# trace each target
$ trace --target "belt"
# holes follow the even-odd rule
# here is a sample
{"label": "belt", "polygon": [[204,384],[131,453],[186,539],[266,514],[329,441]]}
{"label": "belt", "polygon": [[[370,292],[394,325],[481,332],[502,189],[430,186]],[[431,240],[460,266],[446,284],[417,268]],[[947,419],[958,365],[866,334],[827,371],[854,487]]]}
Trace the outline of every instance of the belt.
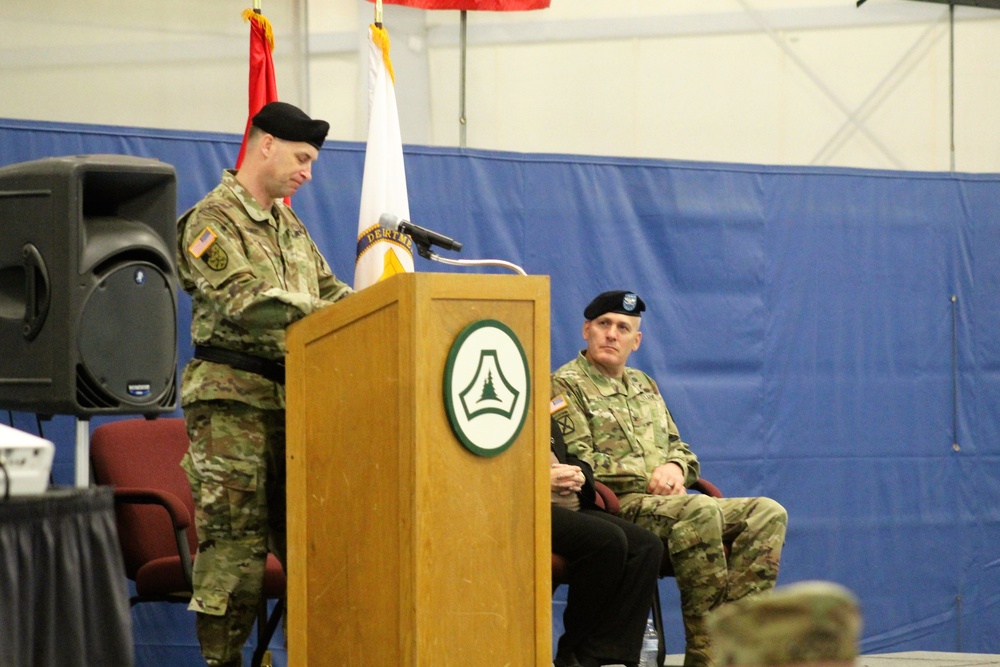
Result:
{"label": "belt", "polygon": [[194,357],[201,360],[223,364],[236,369],[254,373],[274,382],[285,385],[285,367],[283,362],[269,360],[245,353],[223,348],[196,345],[194,351]]}

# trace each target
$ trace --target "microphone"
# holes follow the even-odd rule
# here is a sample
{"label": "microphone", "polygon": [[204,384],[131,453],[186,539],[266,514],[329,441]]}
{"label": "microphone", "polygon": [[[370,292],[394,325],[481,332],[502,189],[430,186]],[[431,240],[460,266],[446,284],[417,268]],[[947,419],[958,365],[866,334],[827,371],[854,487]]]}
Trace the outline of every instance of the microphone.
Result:
{"label": "microphone", "polygon": [[460,251],[463,244],[448,237],[428,229],[421,227],[390,213],[385,213],[380,216],[379,223],[381,228],[393,231],[399,231],[408,235],[412,238],[419,248],[435,245],[447,250]]}

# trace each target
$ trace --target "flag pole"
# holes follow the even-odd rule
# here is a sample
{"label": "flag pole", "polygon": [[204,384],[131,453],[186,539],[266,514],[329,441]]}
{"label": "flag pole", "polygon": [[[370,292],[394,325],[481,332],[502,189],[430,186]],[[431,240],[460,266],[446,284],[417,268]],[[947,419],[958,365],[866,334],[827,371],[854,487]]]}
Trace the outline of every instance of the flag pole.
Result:
{"label": "flag pole", "polygon": [[380,28],[382,27],[383,13],[383,4],[382,0],[375,0],[375,13],[374,22],[376,26]]}
{"label": "flag pole", "polygon": [[462,149],[466,147],[467,128],[466,107],[466,64],[467,42],[467,10],[460,10],[460,62],[459,121],[459,145]]}
{"label": "flag pole", "polygon": [[261,6],[261,0],[254,0],[253,5],[253,10],[256,14],[260,14],[262,13]]}
{"label": "flag pole", "polygon": [[950,126],[950,171],[955,172],[955,98],[955,31],[955,0],[949,0],[949,24],[950,28],[949,49],[949,90],[950,110],[949,114]]}

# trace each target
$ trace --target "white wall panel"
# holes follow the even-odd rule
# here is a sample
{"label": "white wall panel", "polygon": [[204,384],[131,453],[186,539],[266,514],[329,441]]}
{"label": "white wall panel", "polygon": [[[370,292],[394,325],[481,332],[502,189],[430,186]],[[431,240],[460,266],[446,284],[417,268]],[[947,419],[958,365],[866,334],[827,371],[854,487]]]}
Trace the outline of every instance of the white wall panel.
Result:
{"label": "white wall panel", "polygon": [[[475,148],[779,164],[804,164],[933,170],[950,169],[950,85],[948,8],[942,5],[904,0],[871,0],[861,8],[839,0],[557,0],[543,12],[469,13],[466,81],[467,145]],[[81,5],[69,0],[3,0],[0,17],[0,117],[239,133],[245,121],[248,28],[239,16],[250,0],[177,0],[170,4],[102,0]],[[263,11],[275,26],[279,94],[331,122],[331,138],[362,141],[366,137],[366,25],[373,19],[373,5],[365,0],[262,0]],[[459,144],[459,12],[429,12],[385,5],[385,22],[392,38],[404,142],[451,146]],[[994,121],[1000,96],[1000,12],[959,6],[955,14],[955,107],[956,169],[968,171],[1000,171],[1000,125]]]}

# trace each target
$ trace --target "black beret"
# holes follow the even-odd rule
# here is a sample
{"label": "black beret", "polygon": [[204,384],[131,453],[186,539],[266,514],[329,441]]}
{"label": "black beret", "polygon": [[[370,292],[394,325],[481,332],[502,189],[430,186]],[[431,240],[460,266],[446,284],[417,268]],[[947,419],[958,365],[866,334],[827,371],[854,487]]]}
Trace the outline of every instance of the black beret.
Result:
{"label": "black beret", "polygon": [[645,305],[642,299],[633,292],[617,290],[604,292],[595,297],[585,309],[584,314],[585,319],[592,320],[606,313],[611,312],[640,317],[640,313],[645,310]]}
{"label": "black beret", "polygon": [[329,130],[329,123],[325,121],[312,119],[300,109],[290,104],[282,102],[271,102],[264,106],[252,119],[252,124],[277,138],[288,141],[308,143],[318,149],[321,148]]}

